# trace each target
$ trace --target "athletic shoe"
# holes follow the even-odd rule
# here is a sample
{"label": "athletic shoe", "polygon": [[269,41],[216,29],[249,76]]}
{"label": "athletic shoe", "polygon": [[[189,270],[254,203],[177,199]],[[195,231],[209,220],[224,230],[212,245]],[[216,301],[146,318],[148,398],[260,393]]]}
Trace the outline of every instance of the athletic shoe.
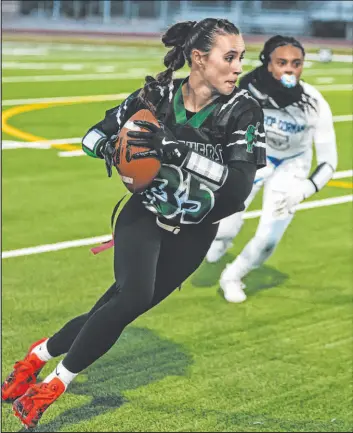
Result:
{"label": "athletic shoe", "polygon": [[46,383],[43,382],[38,384],[31,385],[25,394],[16,400],[13,404],[14,415],[20,419],[25,428],[35,428],[43,414],[46,410],[54,401],[58,399],[65,390],[65,385],[59,378],[55,377],[50,382]]}
{"label": "athletic shoe", "polygon": [[224,293],[224,297],[228,302],[239,303],[243,302],[248,298],[244,292],[246,286],[241,280],[237,280],[229,278],[229,276],[226,276],[226,272],[229,265],[228,265],[221,275],[220,282],[220,286]]}
{"label": "athletic shoe", "polygon": [[37,354],[31,353],[34,348],[46,340],[48,338],[43,338],[32,345],[24,359],[15,363],[13,372],[4,380],[1,389],[1,397],[3,401],[12,401],[21,396],[26,392],[30,385],[35,383],[39,373],[46,363],[45,361],[40,360]]}
{"label": "athletic shoe", "polygon": [[211,246],[206,256],[206,259],[209,263],[213,263],[218,262],[228,249],[232,247],[233,243],[232,244],[232,239],[226,238],[224,239],[215,239],[211,245]]}

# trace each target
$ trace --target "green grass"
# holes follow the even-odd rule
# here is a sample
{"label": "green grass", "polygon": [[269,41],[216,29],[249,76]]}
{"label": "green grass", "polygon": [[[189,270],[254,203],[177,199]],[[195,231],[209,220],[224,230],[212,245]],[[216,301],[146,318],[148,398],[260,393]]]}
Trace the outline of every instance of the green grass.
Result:
{"label": "green grass", "polygon": [[[218,279],[225,265],[234,259],[254,233],[259,219],[247,219],[233,246],[218,264],[204,263],[181,287],[157,307],[141,317],[126,329],[119,341],[108,353],[80,375],[61,399],[46,412],[37,431],[214,431],[285,432],[294,431],[337,432],[352,431],[352,319],[352,236],[351,203],[298,212],[275,253],[264,266],[246,277],[248,300],[242,305],[227,304],[219,293]],[[103,162],[86,157],[60,158],[56,149],[44,150],[7,150],[2,153],[3,218],[2,251],[108,234],[112,208],[125,191],[117,175],[107,180]],[[71,318],[88,310],[111,283],[113,277],[112,250],[93,257],[87,246],[54,252],[2,260],[2,374],[7,375],[15,361],[22,358],[31,343],[44,336],[50,336]],[[79,137],[115,103],[109,101],[61,106],[16,115],[8,122],[19,129],[48,139]],[[129,92],[141,84],[142,80],[122,80],[3,84],[3,99],[88,95]],[[339,155],[338,171],[352,169],[352,122],[335,123]],[[352,114],[352,99],[349,91],[322,92],[330,104],[334,115]],[[19,431],[20,423],[12,416],[11,405],[2,404],[2,431]],[[65,53],[50,49],[47,56],[23,58],[24,62],[62,62]],[[351,194],[351,190],[327,186],[313,200]],[[324,65],[315,63],[313,69],[347,68],[347,64]],[[48,71],[18,70],[16,75],[45,75]],[[53,360],[42,370],[42,379],[55,367],[57,360]],[[84,60],[100,62],[99,47]],[[335,84],[347,83],[347,76],[335,74]],[[262,199],[258,196],[250,209],[260,209]],[[158,71],[160,58],[155,54],[156,63],[152,69]],[[79,44],[70,54],[82,54]],[[306,78],[312,84],[320,74]],[[3,61],[14,61],[13,57],[5,54]],[[3,140],[18,139],[3,133]]]}

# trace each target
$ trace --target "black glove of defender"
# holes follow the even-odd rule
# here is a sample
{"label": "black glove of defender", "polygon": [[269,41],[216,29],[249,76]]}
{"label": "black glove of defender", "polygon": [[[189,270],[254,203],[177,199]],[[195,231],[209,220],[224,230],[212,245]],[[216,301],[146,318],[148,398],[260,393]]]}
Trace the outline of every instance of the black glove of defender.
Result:
{"label": "black glove of defender", "polygon": [[126,144],[136,146],[143,146],[149,148],[150,150],[135,153],[132,157],[134,159],[139,159],[154,156],[162,162],[160,163],[170,164],[178,166],[181,166],[184,161],[189,150],[188,146],[182,143],[179,143],[168,128],[161,124],[159,127],[150,122],[137,120],[133,122],[139,127],[147,129],[150,132],[140,131],[130,131],[126,134],[134,140],[128,140]]}

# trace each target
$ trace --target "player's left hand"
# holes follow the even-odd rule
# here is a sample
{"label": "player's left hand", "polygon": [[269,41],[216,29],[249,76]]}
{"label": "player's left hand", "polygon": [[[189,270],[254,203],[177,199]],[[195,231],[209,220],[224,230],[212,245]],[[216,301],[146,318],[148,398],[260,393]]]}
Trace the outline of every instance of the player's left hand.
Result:
{"label": "player's left hand", "polygon": [[[175,165],[180,167],[184,161],[189,150],[188,146],[178,141],[167,127],[162,124],[159,127],[150,122],[137,120],[133,122],[138,126],[148,130],[146,131],[130,131],[126,134],[133,139],[126,142],[130,145],[149,147],[153,153],[162,163]],[[146,154],[142,151],[141,154],[135,153],[132,158],[136,159],[151,155],[151,153]]]}
{"label": "player's left hand", "polygon": [[292,215],[295,211],[295,207],[304,200],[311,196],[316,191],[315,187],[313,183],[310,179],[305,179],[297,182],[292,186],[290,190],[285,193],[281,199],[276,204],[276,213],[281,214],[287,212]]}
{"label": "player's left hand", "polygon": [[104,159],[105,161],[105,165],[108,177],[112,177],[112,168],[114,163],[114,159],[116,154],[115,142],[116,143],[118,136],[118,134],[114,134],[108,139],[102,140],[102,141],[97,149],[96,153],[98,157]]}

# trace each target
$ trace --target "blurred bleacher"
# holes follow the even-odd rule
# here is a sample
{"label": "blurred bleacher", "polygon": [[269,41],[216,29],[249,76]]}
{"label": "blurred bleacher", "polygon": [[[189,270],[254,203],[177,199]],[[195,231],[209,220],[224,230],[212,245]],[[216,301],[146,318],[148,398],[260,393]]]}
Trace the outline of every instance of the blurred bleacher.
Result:
{"label": "blurred bleacher", "polygon": [[2,28],[4,32],[39,31],[85,32],[156,35],[173,23],[184,20],[198,20],[208,17],[227,18],[237,24],[243,33],[257,35],[278,33],[299,36],[327,38],[335,38],[348,41],[353,41],[353,1],[303,1],[285,1],[245,0],[241,1],[229,0],[196,1],[188,0],[133,0],[2,0]]}

